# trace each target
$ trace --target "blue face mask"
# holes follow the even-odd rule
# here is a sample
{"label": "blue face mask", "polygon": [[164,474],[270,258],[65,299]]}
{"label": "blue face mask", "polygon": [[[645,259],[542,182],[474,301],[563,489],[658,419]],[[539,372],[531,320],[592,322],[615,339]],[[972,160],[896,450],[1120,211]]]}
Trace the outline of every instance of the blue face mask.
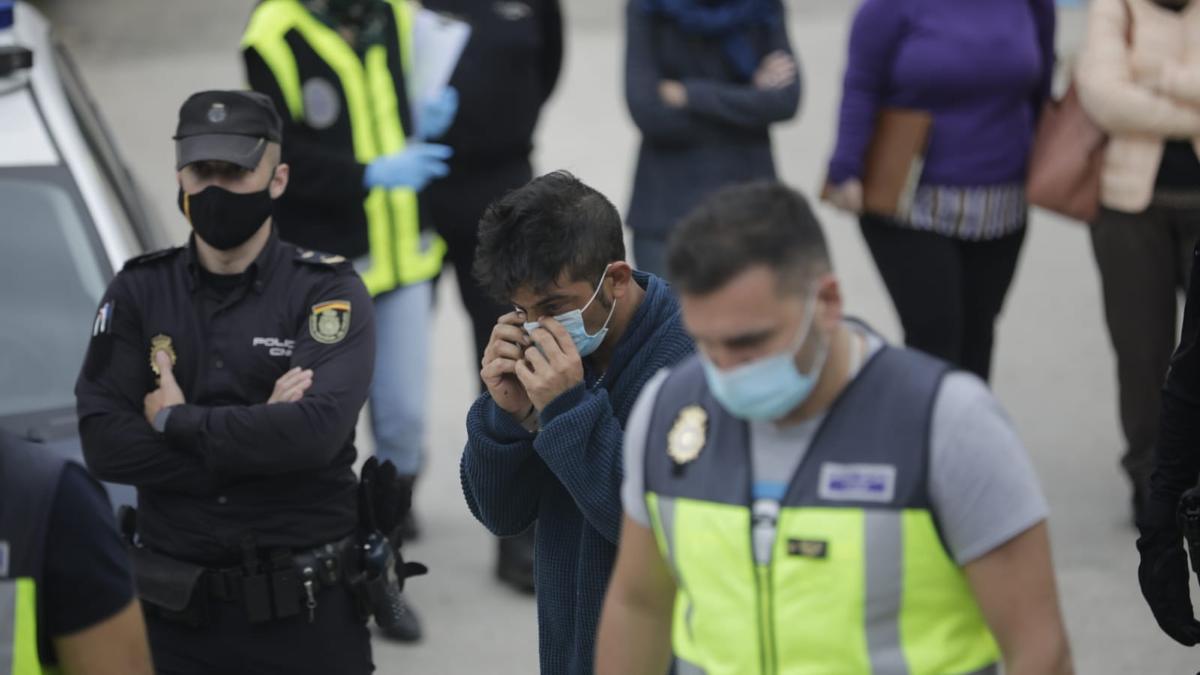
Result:
{"label": "blue face mask", "polygon": [[796,357],[811,331],[814,321],[816,300],[815,295],[808,305],[803,323],[791,348],[784,352],[766,357],[729,370],[721,370],[701,353],[702,364],[709,389],[720,404],[731,414],[741,419],[752,421],[774,421],[784,417],[801,405],[812,393],[824,365],[828,350],[828,344],[822,347],[809,373],[801,373],[795,363]]}
{"label": "blue face mask", "polygon": [[[583,317],[583,313],[598,297],[608,270],[607,265],[592,297],[582,309],[578,309],[553,317],[556,321],[560,323],[569,334],[581,357],[587,357],[596,351],[603,342],[608,333],[608,327],[615,310],[616,302],[614,298],[608,317],[602,327],[595,334],[588,334]],[[539,321],[523,323],[526,333],[531,333],[541,325]]]}

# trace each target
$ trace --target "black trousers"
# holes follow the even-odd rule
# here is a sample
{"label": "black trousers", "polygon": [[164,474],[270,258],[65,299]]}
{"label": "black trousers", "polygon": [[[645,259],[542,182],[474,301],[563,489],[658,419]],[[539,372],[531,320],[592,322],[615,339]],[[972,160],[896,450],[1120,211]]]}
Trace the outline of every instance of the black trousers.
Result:
{"label": "black trousers", "polygon": [[1103,209],[1091,229],[1092,244],[1102,284],[1106,320],[1117,360],[1120,417],[1127,447],[1121,463],[1134,484],[1144,488],[1151,469],[1153,448],[1157,439],[1161,393],[1172,354],[1178,341],[1177,313],[1179,292],[1186,290],[1191,270],[1193,252],[1200,237],[1200,210],[1152,206],[1147,211],[1135,214]]}
{"label": "black trousers", "polygon": [[336,587],[318,592],[314,623],[309,623],[307,610],[303,608],[299,616],[257,624],[250,624],[241,605],[212,601],[213,620],[205,627],[195,628],[148,614],[147,625],[152,654],[158,675],[328,675],[366,675],[374,671],[369,632],[365,623],[358,618],[352,597],[346,588]]}
{"label": "black trousers", "polygon": [[476,350],[476,364],[480,363],[497,319],[512,308],[492,300],[476,282],[472,272],[478,240],[478,224],[487,206],[508,192],[525,184],[532,179],[532,168],[528,158],[520,158],[485,167],[455,167],[449,176],[431,184],[426,192],[427,203],[438,231],[448,245],[447,260],[454,268],[463,305],[471,319]]}
{"label": "black trousers", "polygon": [[986,380],[990,374],[995,325],[1014,276],[1026,229],[1000,239],[975,242],[900,227],[887,218],[868,215],[860,219],[863,234],[900,318],[907,345],[943,359]]}

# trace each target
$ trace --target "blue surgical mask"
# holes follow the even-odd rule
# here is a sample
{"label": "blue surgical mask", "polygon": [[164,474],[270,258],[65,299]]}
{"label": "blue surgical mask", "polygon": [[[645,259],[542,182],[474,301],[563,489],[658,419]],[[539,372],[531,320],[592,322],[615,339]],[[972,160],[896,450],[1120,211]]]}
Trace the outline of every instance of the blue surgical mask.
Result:
{"label": "blue surgical mask", "polygon": [[[598,297],[608,270],[608,265],[596,287],[596,291],[582,309],[577,309],[553,317],[567,331],[575,345],[581,357],[587,357],[596,351],[606,338],[615,308],[616,302],[614,297],[608,317],[602,327],[595,334],[588,334],[583,317],[583,313]],[[540,322],[533,321],[523,323],[526,332],[530,334],[540,326]]]}
{"label": "blue surgical mask", "polygon": [[804,320],[791,347],[786,351],[754,361],[730,370],[720,370],[705,355],[701,357],[707,384],[714,397],[729,413],[738,418],[751,421],[774,421],[784,417],[803,403],[811,395],[824,365],[828,350],[828,343],[822,347],[810,371],[802,374],[796,364],[796,357],[810,334],[814,323],[816,299],[815,295],[807,306]]}

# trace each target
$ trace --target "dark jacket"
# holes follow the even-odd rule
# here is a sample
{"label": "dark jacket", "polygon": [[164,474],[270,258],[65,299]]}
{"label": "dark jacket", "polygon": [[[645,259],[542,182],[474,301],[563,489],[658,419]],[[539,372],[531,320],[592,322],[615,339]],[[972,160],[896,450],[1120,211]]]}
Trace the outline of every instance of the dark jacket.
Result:
{"label": "dark jacket", "polygon": [[532,138],[542,107],[555,88],[562,65],[563,49],[562,19],[558,0],[532,0],[497,2],[490,0],[426,0],[424,7],[466,20],[472,27],[471,37],[450,83],[460,93],[460,106],[453,124],[439,142],[452,146],[456,152],[451,161],[452,173],[488,168],[528,157],[532,149]]}
{"label": "dark jacket", "polygon": [[1200,472],[1200,248],[1194,257],[1180,344],[1172,359],[1163,392],[1161,418],[1149,496],[1139,523],[1143,541],[1147,546],[1155,540],[1171,540],[1177,543],[1180,535],[1176,518],[1176,511],[1183,492],[1196,485]]}
{"label": "dark jacket", "polygon": [[499,536],[518,535],[536,522],[536,575],[541,673],[560,675],[591,673],[596,634],[606,587],[614,563],[622,519],[623,427],[644,385],[659,370],[670,367],[695,350],[682,325],[679,307],[666,282],[645,273],[635,273],[635,279],[648,290],[642,304],[618,343],[611,364],[601,379],[595,372],[586,373],[585,383],[559,396],[540,413],[541,432],[532,435],[485,394],[473,406],[467,418],[468,440],[461,462],[462,487],[472,513],[491,531]]}
{"label": "dark jacket", "polygon": [[[631,115],[642,135],[628,222],[637,235],[664,239],[676,223],[713,190],[732,184],[776,177],[769,132],[770,125],[794,117],[799,105],[801,90],[799,78],[792,85],[778,90],[760,91],[741,77],[727,58],[721,41],[690,36],[670,21],[642,10],[642,0],[630,0],[627,11],[626,96]],[[749,39],[761,57],[779,49],[791,53],[781,4],[778,24],[750,29]],[[687,87],[688,105],[683,109],[668,108],[659,98],[659,83],[664,80],[678,80]]]}
{"label": "dark jacket", "polygon": [[[138,487],[139,531],[147,545],[178,558],[212,566],[239,562],[242,537],[253,534],[260,548],[309,548],[347,536],[357,524],[354,430],[359,411],[365,403],[375,351],[374,306],[350,264],[299,249],[273,236],[238,286],[217,302],[203,281],[191,246],[135,257],[113,281],[102,301],[76,391],[81,440],[88,467],[99,479]],[[157,432],[143,416],[143,397],[157,387],[150,363],[152,343],[165,335],[178,359],[173,371],[188,403],[171,408],[164,433]],[[267,405],[277,379],[295,366],[314,370],[313,385],[299,402]],[[324,303],[336,303],[338,316],[325,315]]]}

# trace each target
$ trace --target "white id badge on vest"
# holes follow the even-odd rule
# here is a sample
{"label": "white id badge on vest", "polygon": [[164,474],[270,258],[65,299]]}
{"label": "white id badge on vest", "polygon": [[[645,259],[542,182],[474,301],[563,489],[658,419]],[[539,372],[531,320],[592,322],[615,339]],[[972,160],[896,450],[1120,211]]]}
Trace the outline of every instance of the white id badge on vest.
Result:
{"label": "white id badge on vest", "polygon": [[897,471],[895,465],[875,464],[841,464],[828,462],[821,465],[819,484],[819,497],[824,500],[831,501],[889,503],[894,500]]}

